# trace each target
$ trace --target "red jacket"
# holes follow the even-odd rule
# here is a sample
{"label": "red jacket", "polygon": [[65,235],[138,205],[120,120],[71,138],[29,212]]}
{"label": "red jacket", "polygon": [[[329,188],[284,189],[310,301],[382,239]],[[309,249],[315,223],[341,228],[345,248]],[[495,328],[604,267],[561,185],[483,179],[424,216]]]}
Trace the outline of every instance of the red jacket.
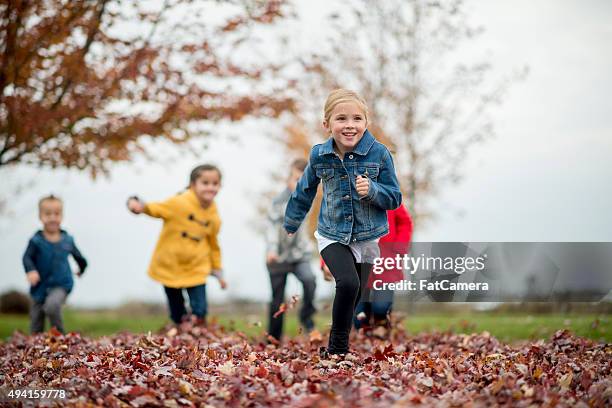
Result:
{"label": "red jacket", "polygon": [[[379,240],[380,254],[381,258],[389,257],[393,258],[398,254],[402,255],[407,253],[409,245],[411,241],[413,230],[413,223],[409,213],[404,205],[400,205],[396,210],[387,210],[387,215],[389,227],[389,233]],[[370,288],[375,278],[385,282],[395,282],[403,280],[403,272],[398,269],[389,269],[380,274],[370,273],[368,285]],[[321,257],[321,267],[325,264]]]}
{"label": "red jacket", "polygon": [[401,242],[406,244],[406,248],[411,240],[413,229],[413,225],[411,217],[409,213],[404,205],[400,205],[396,210],[387,210],[387,215],[389,227],[389,233],[380,239],[379,244],[387,242]]}

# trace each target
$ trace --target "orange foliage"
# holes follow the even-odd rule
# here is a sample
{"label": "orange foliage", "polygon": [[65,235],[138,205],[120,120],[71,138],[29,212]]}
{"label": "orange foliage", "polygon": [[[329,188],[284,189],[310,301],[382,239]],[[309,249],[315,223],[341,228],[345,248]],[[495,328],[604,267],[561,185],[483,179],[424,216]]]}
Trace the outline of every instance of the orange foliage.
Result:
{"label": "orange foliage", "polygon": [[[246,41],[251,30],[258,25],[271,24],[285,16],[285,1],[243,3],[231,5],[236,13],[214,28],[196,23],[171,25],[164,17],[181,8],[195,6],[195,2],[166,1],[162,9],[154,11],[140,9],[140,2],[120,2],[108,0],[59,2],[51,0],[31,2],[19,1],[3,2],[0,6],[0,166],[16,163],[26,163],[87,169],[93,174],[107,171],[109,163],[131,159],[135,153],[145,151],[140,137],[164,138],[180,144],[192,137],[191,121],[241,120],[248,115],[278,117],[282,112],[295,110],[293,99],[284,96],[282,84],[273,87],[260,85],[261,78],[278,68],[267,62],[254,66],[237,65],[234,52],[227,53],[227,45]],[[238,92],[228,85],[221,91],[219,85],[235,77],[252,86],[246,91]],[[135,34],[119,32],[118,27],[135,28]],[[225,4],[215,2],[207,5],[207,11]]]}

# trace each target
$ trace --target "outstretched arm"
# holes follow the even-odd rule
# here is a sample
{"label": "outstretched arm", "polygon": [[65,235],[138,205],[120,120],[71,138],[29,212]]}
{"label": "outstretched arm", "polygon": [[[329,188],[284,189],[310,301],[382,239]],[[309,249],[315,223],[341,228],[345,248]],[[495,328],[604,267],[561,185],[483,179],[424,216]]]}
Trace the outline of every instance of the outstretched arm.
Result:
{"label": "outstretched arm", "polygon": [[172,197],[164,201],[160,202],[154,202],[146,203],[136,196],[131,196],[127,202],[127,206],[130,211],[135,214],[139,214],[144,213],[152,217],[165,219],[169,218],[172,212],[171,208],[174,197]]}

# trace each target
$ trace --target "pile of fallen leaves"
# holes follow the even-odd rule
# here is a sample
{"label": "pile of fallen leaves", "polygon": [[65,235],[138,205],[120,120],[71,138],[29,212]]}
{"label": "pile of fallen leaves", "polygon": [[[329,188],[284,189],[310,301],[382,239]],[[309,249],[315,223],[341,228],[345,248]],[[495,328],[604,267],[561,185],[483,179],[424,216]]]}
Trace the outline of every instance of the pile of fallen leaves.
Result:
{"label": "pile of fallen leaves", "polygon": [[[74,333],[63,335],[53,331],[35,336],[14,335],[9,342],[0,345],[0,384],[4,394],[9,389],[64,389],[67,393],[66,400],[50,400],[49,404],[81,406],[88,404],[111,406],[273,406],[288,405],[300,407],[327,406],[402,406],[425,405],[452,406],[488,406],[498,404],[517,406],[543,405],[552,406],[609,406],[612,402],[612,345],[598,343],[571,335],[568,331],[557,331],[548,342],[541,341],[517,347],[502,344],[486,332],[475,334],[429,333],[411,336],[398,329],[387,340],[355,334],[351,342],[352,353],[344,361],[322,360],[316,351],[327,340],[317,332],[291,339],[281,345],[252,339],[239,332],[229,332],[214,324],[204,328],[186,324],[180,328],[153,335],[120,334],[94,339]],[[24,405],[33,404],[33,400],[20,400]]]}

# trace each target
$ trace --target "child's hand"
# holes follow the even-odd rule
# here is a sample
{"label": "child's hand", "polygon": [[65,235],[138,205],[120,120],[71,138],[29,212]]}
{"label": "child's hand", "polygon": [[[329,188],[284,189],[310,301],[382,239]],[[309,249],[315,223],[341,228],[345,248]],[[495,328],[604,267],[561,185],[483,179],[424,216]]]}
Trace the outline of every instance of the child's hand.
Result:
{"label": "child's hand", "polygon": [[369,178],[359,175],[358,175],[356,179],[356,190],[359,196],[363,197],[367,196],[367,195],[369,191]]}
{"label": "child's hand", "polygon": [[333,276],[330,271],[327,265],[324,264],[321,268],[324,276],[324,280],[327,281],[332,281],[334,280]]}
{"label": "child's hand", "polygon": [[144,204],[141,200],[135,197],[130,197],[127,202],[127,206],[130,211],[135,214],[141,214],[144,210],[145,205]]}
{"label": "child's hand", "polygon": [[266,262],[267,264],[274,263],[278,262],[278,256],[276,253],[270,252],[269,252],[266,257]]}
{"label": "child's hand", "polygon": [[218,280],[221,287],[224,291],[227,287],[227,283],[223,277],[223,273],[222,270],[216,269],[211,271],[212,276],[214,276]]}
{"label": "child's hand", "polygon": [[40,281],[40,276],[38,272],[39,271],[33,270],[26,273],[26,277],[30,285],[33,286],[37,285]]}

